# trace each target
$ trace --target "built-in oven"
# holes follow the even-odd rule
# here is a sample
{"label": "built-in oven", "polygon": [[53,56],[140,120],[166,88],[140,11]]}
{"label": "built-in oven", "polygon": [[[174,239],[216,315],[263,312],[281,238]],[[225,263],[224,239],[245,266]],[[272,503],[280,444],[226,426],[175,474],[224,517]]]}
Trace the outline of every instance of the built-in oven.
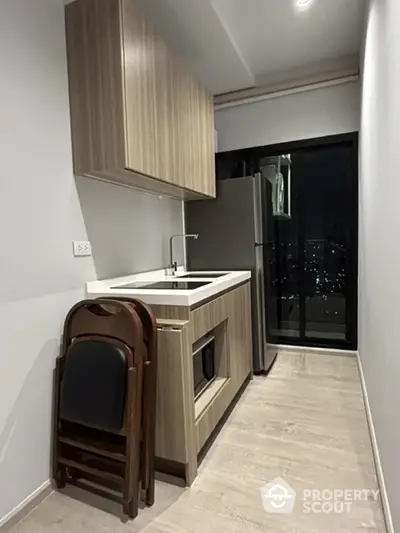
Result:
{"label": "built-in oven", "polygon": [[211,335],[207,335],[196,342],[193,346],[193,368],[194,390],[195,400],[199,397],[216,378],[215,359],[215,336]]}

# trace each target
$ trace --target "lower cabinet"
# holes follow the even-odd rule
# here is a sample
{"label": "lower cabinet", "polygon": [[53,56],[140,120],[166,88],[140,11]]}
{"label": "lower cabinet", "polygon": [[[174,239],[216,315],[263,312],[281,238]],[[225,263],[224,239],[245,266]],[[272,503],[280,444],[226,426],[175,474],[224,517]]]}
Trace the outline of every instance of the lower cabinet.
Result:
{"label": "lower cabinet", "polygon": [[[158,318],[158,333],[159,351],[158,368],[156,445],[157,467],[161,470],[183,477],[189,486],[196,477],[198,455],[211,435],[224,414],[252,372],[251,310],[250,295],[250,283],[248,282],[193,310],[186,308],[171,308],[166,314],[180,317],[169,319]],[[203,372],[204,381],[200,391],[199,384]]]}

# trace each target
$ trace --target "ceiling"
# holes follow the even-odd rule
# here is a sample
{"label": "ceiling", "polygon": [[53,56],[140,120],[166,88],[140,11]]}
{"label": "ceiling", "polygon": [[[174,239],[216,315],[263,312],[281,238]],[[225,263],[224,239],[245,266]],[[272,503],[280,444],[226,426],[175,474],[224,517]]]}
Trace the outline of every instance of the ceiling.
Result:
{"label": "ceiling", "polygon": [[270,84],[312,75],[358,67],[363,18],[364,0],[315,0],[307,10],[298,11],[295,0],[139,0],[148,17],[153,21],[165,38],[187,61],[198,76],[214,95],[250,87]]}

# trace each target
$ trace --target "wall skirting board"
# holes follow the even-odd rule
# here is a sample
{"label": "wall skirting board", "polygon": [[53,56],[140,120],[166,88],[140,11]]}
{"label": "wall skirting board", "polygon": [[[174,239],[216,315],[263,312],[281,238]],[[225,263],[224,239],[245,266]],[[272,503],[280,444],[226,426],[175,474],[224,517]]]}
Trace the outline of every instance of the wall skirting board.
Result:
{"label": "wall skirting board", "polygon": [[0,533],[4,533],[10,530],[10,528],[25,518],[54,491],[50,480],[48,480],[39,487],[16,507],[0,520]]}
{"label": "wall skirting board", "polygon": [[386,525],[387,533],[395,533],[391,513],[382,466],[378,446],[373,420],[368,397],[368,394],[364,377],[362,363],[358,352],[357,354],[357,360],[361,383],[362,391],[366,413],[372,448],[375,465],[383,510]]}

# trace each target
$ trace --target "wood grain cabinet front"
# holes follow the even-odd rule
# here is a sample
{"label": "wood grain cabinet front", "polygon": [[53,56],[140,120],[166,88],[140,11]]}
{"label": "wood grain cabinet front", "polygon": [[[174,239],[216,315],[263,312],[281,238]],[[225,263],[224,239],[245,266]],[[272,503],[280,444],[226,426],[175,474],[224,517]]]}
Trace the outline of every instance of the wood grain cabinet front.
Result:
{"label": "wood grain cabinet front", "polygon": [[[157,317],[158,325],[158,367],[156,433],[156,451],[158,468],[166,472],[184,478],[187,485],[191,485],[197,474],[198,459],[208,441],[230,405],[246,384],[252,372],[252,350],[250,282],[247,282],[193,309],[188,307],[152,306],[152,310]],[[201,394],[195,396],[195,387],[196,375],[194,354],[199,352],[194,348],[207,337],[212,337],[215,342],[213,350],[214,376],[210,378],[208,385]]]}
{"label": "wood grain cabinet front", "polygon": [[141,13],[136,0],[77,0],[66,6],[66,26],[74,170],[78,174],[121,183],[152,192],[182,199],[197,199],[215,196],[214,126],[212,97],[167,46],[151,24]]}

